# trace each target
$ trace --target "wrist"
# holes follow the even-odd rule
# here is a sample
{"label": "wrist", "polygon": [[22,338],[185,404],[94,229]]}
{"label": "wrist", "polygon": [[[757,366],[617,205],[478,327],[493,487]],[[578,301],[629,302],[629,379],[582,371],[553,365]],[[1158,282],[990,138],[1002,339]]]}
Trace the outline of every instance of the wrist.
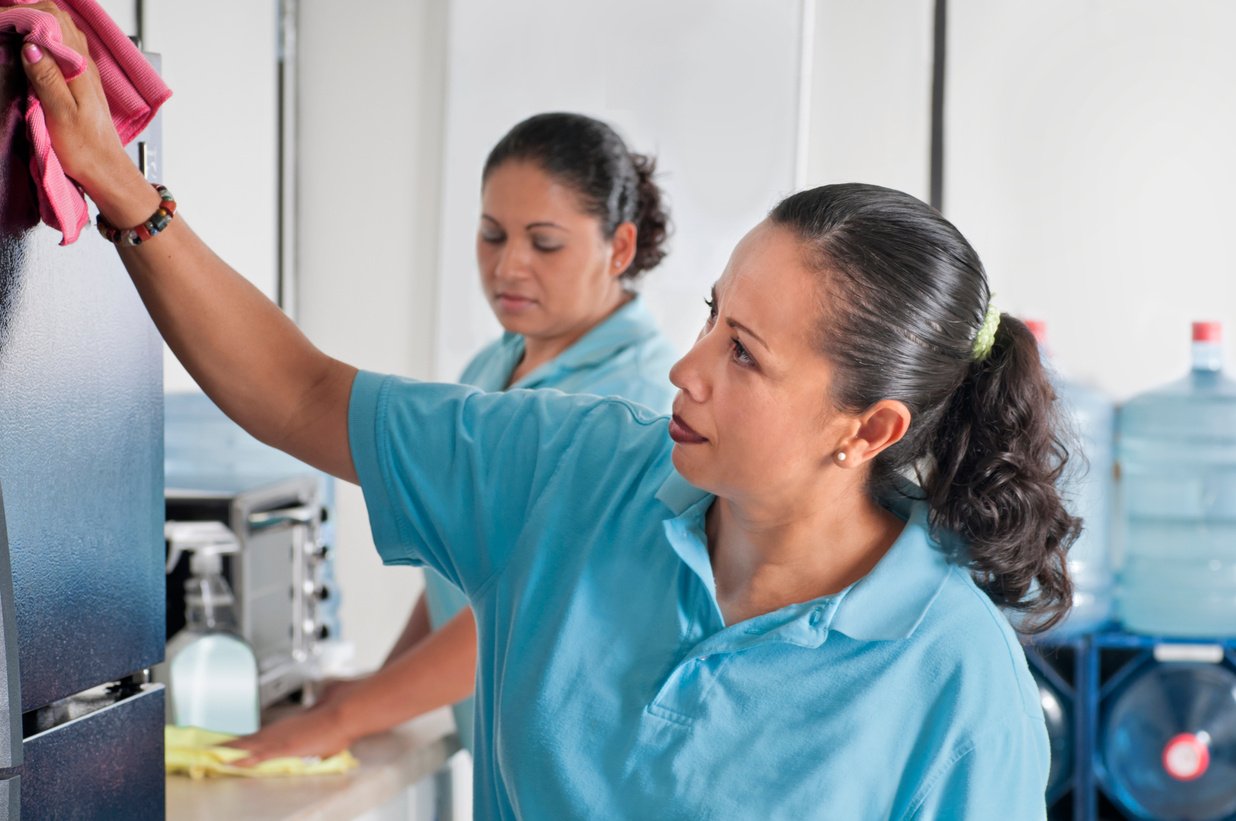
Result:
{"label": "wrist", "polygon": [[93,172],[90,177],[79,181],[106,220],[118,228],[129,228],[143,223],[160,205],[160,196],[125,154],[121,153],[93,166]]}

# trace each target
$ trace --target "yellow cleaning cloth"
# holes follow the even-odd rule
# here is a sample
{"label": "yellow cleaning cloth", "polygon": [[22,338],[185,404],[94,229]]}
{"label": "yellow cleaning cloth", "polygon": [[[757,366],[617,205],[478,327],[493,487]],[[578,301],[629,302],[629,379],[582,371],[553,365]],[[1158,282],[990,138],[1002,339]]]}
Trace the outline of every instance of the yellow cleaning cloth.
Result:
{"label": "yellow cleaning cloth", "polygon": [[358,766],[359,762],[346,750],[323,760],[316,757],[287,757],[267,760],[253,767],[237,767],[230,763],[248,757],[249,751],[222,746],[238,736],[192,727],[165,726],[166,770],[169,774],[186,774],[195,779],[220,776],[271,777],[344,773]]}

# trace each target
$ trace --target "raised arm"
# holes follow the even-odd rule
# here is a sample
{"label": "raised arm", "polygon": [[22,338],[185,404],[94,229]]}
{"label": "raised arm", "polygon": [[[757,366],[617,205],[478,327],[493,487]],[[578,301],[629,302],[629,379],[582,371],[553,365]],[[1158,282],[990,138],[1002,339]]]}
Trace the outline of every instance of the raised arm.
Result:
{"label": "raised arm", "polygon": [[[348,444],[347,409],[355,369],[320,352],[272,302],[210,250],[188,227],[183,217],[178,215],[162,233],[141,246],[121,248],[120,255],[163,338],[205,392],[235,421],[259,439],[342,479],[357,480]],[[159,196],[127,158],[113,126],[96,67],[67,83],[55,62],[28,44],[21,52],[27,75],[43,106],[54,148],[67,174],[79,183],[111,223],[124,229],[146,222],[159,206]],[[65,14],[50,4],[35,5],[59,18],[65,43],[82,54],[89,54],[87,42]]]}

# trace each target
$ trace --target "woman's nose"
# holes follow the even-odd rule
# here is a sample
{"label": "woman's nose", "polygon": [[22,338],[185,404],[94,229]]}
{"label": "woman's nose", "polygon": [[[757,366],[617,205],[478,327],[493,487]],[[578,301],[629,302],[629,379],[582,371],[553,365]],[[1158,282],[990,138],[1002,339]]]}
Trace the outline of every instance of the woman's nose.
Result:
{"label": "woman's nose", "polygon": [[529,256],[519,242],[508,241],[502,248],[499,253],[495,270],[495,274],[499,279],[506,280],[518,279],[526,275],[529,269]]}
{"label": "woman's nose", "polygon": [[699,402],[705,401],[708,395],[708,382],[702,365],[707,352],[708,334],[703,332],[689,351],[670,368],[670,380],[673,385],[681,390],[686,397],[692,401]]}

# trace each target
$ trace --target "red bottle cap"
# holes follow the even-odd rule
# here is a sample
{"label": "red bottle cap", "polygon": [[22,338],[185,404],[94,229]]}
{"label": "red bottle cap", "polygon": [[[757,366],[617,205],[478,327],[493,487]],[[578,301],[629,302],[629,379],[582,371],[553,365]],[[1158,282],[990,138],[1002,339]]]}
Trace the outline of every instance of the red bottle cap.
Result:
{"label": "red bottle cap", "polygon": [[1162,764],[1169,776],[1179,781],[1193,781],[1205,774],[1209,767],[1210,755],[1208,746],[1198,735],[1191,733],[1180,733],[1169,740],[1163,749]]}
{"label": "red bottle cap", "polygon": [[1194,342],[1220,342],[1222,334],[1222,323],[1213,321],[1192,322],[1192,338]]}
{"label": "red bottle cap", "polygon": [[1047,336],[1047,322],[1037,319],[1027,319],[1023,322],[1035,338],[1039,345],[1045,345]]}

